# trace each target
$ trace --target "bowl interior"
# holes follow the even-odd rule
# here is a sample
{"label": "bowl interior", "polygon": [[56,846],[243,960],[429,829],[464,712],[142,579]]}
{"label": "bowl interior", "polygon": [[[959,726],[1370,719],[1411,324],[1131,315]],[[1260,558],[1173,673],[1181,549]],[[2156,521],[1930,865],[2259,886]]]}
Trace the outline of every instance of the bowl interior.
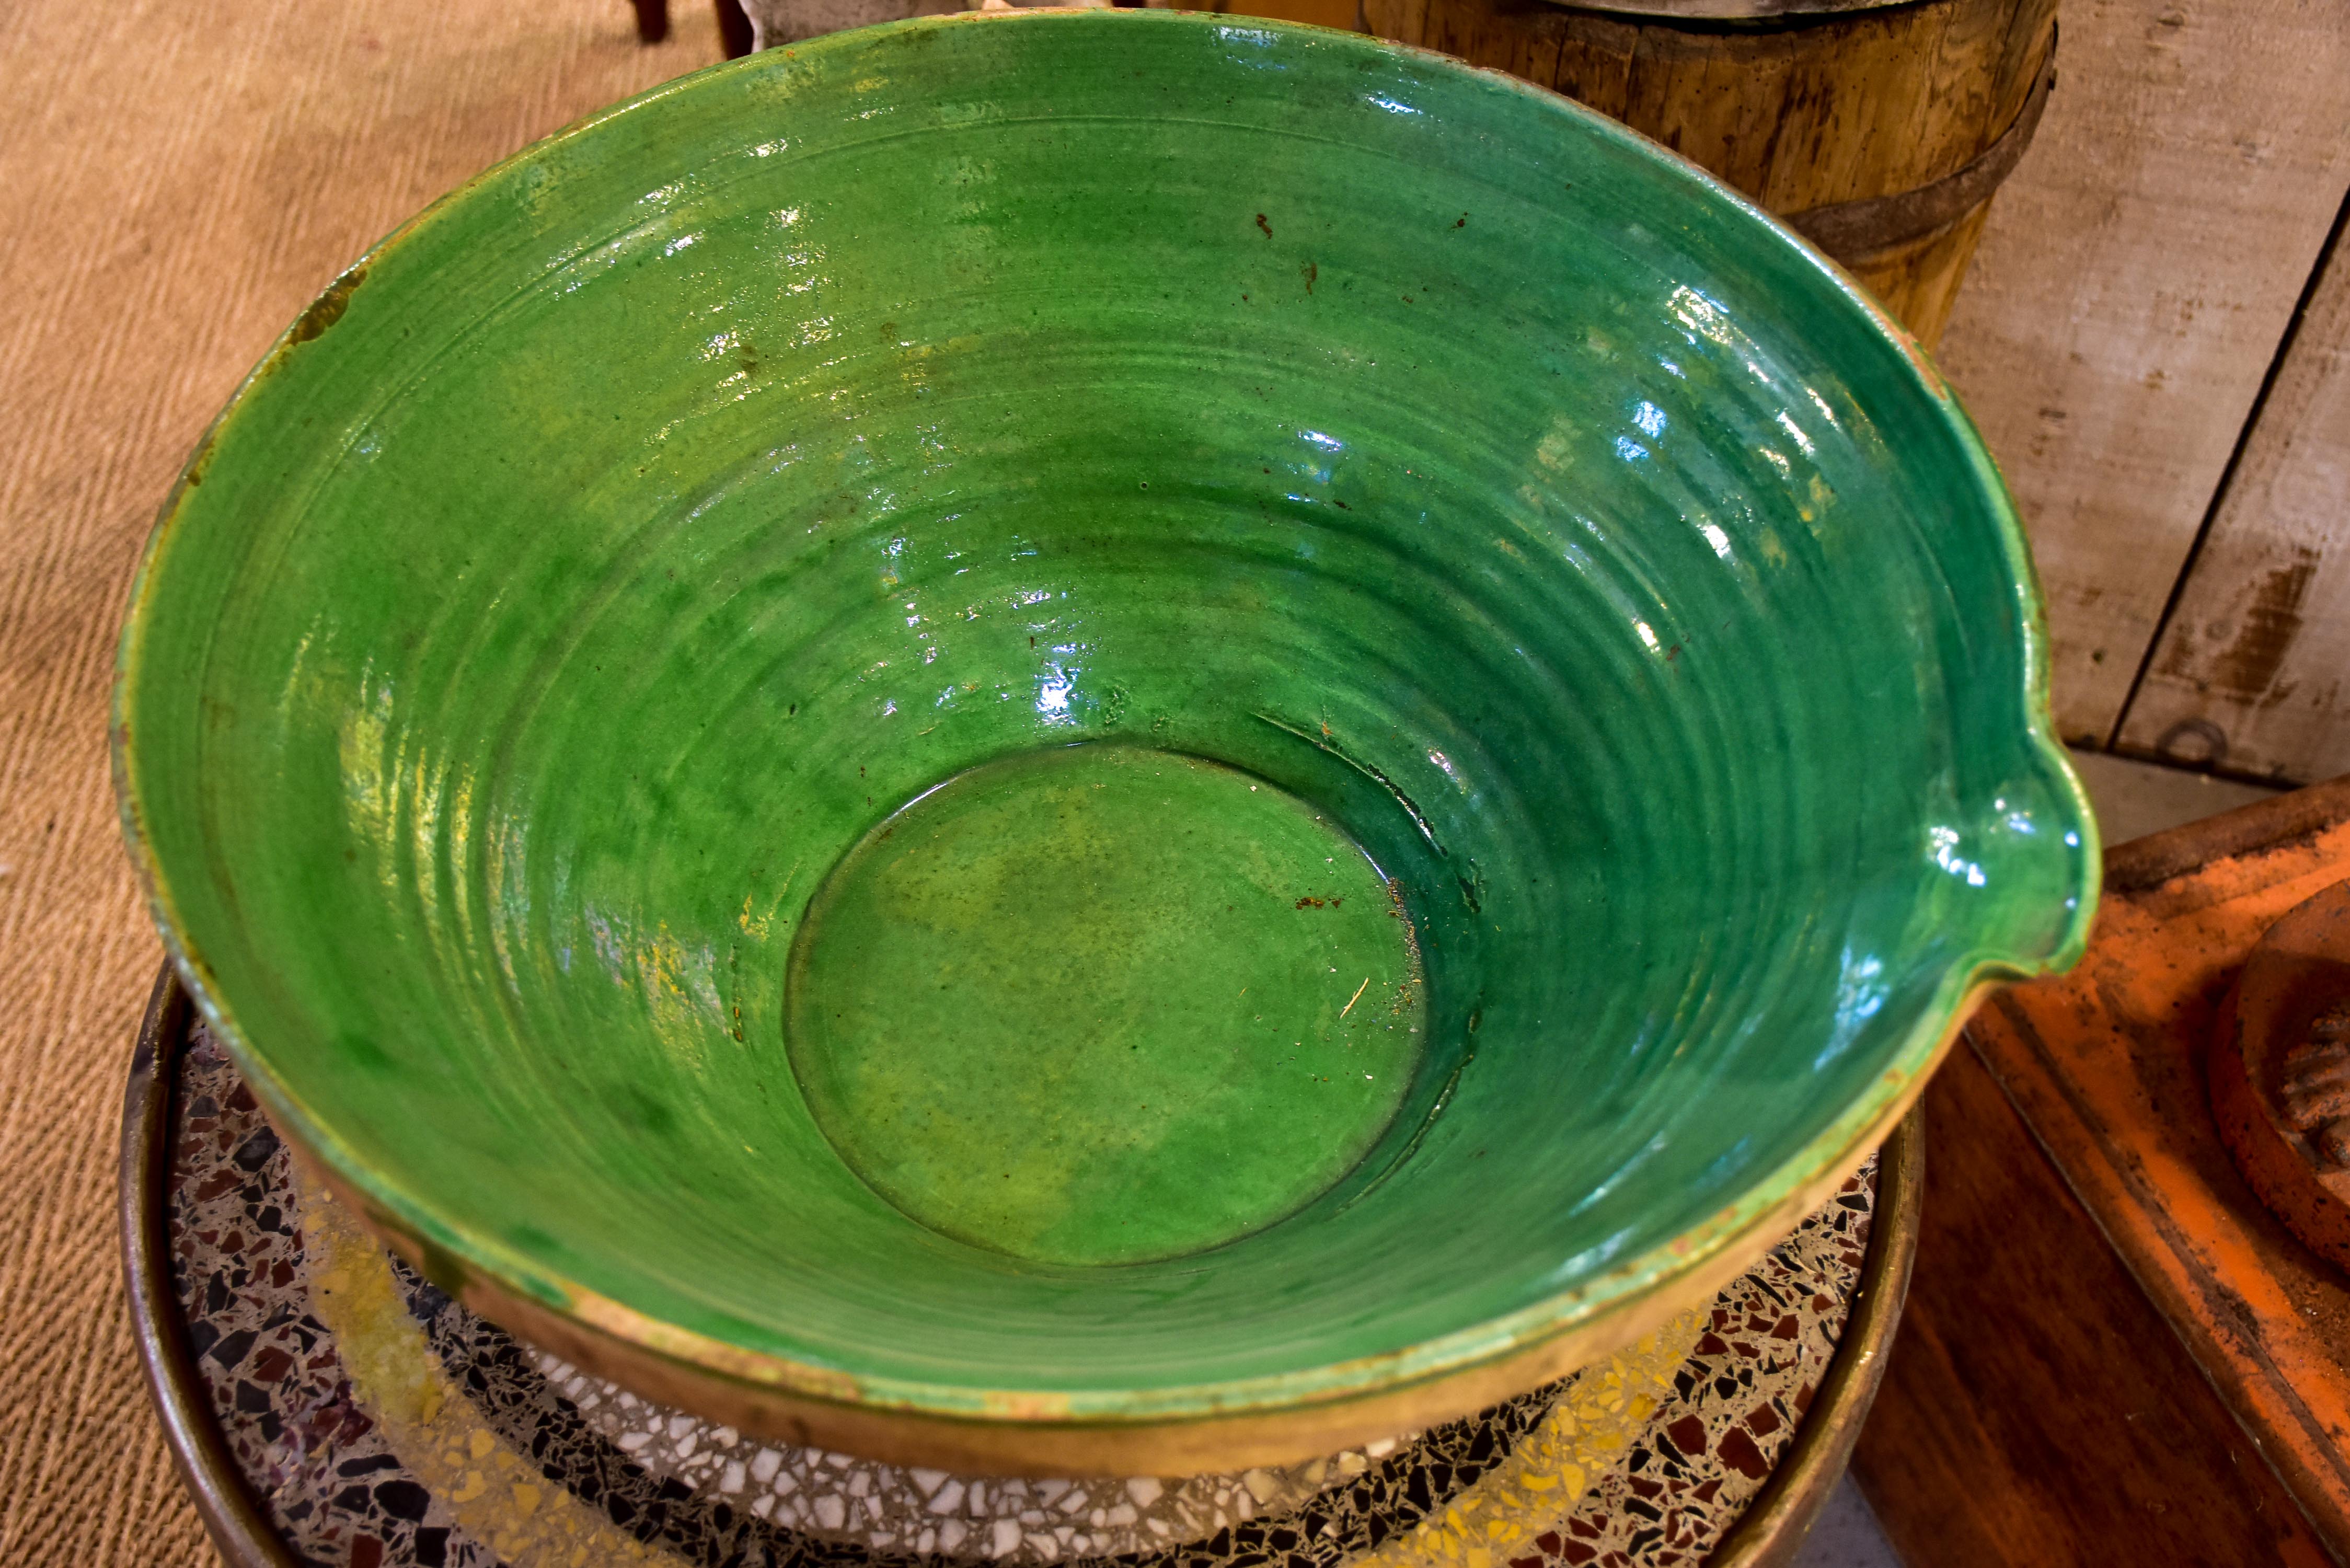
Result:
{"label": "bowl interior", "polygon": [[224,414],[159,527],[126,633],[120,712],[124,805],[177,950],[278,1116],[429,1246],[559,1308],[584,1290],[724,1345],[852,1374],[872,1397],[977,1410],[992,1390],[1050,1392],[1074,1414],[1204,1409],[1202,1389],[1346,1390],[1477,1359],[1657,1285],[1841,1157],[1924,1067],[1968,981],[2077,952],[2095,874],[2093,830],[2047,731],[2029,564],[1990,462],[1934,374],[1814,257],[1698,173],[1561,99],[1365,38],[1222,18],[1139,12],[936,19],[829,38],[698,74],[527,151],[419,218],[314,306]]}

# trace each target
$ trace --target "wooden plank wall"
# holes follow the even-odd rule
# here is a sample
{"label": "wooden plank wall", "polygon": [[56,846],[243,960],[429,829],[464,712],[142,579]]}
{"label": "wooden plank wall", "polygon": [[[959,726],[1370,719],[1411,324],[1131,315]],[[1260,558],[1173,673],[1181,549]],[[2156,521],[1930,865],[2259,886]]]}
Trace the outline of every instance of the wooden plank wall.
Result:
{"label": "wooden plank wall", "polygon": [[[2350,186],[2350,7],[2341,0],[2064,0],[2057,88],[2033,151],[1999,196],[1940,354],[2018,493],[2048,595],[2059,726],[2073,742],[2152,754],[2168,736],[2171,760],[2304,781],[2350,768],[2350,696],[2316,667],[2350,649],[2350,512],[2338,500],[2350,447],[2350,398],[2336,375],[2350,309],[2334,299],[2294,334],[2294,368],[2278,358]],[[2340,535],[2331,572],[2303,558]],[[2331,460],[2312,453],[2320,425],[2331,431]],[[2331,642],[2308,630],[2332,621]]]}
{"label": "wooden plank wall", "polygon": [[2350,772],[2350,264],[2338,232],[2254,422],[2120,730],[2119,748],[2135,753],[2211,763],[2230,771],[2310,780]]}

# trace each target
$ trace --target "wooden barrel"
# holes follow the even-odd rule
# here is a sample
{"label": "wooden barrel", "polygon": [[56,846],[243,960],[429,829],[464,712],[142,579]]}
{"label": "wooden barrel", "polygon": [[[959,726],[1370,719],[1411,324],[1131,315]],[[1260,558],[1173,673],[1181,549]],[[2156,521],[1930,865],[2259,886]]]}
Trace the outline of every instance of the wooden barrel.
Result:
{"label": "wooden barrel", "polygon": [[1808,236],[1862,282],[1924,343],[1939,338],[1996,188],[2027,145],[2053,82],[2057,0],[1656,0],[1567,5],[1535,0],[1360,0],[1365,30],[1504,70],[1566,95],[1622,121],[1706,168]]}

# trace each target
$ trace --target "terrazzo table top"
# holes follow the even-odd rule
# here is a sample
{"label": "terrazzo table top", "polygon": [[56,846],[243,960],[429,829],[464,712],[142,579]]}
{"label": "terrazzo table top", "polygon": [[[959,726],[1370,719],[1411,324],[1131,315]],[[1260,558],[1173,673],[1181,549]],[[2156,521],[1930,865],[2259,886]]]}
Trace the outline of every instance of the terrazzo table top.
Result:
{"label": "terrazzo table top", "polygon": [[686,1563],[715,1568],[935,1568],[1087,1563],[1087,1568],[1523,1568],[1697,1563],[1714,1552],[1789,1453],[1831,1366],[1867,1262],[1876,1161],[1717,1299],[1604,1362],[1470,1418],[1291,1466],[1198,1477],[1035,1480],[951,1475],[772,1444],[648,1402],[525,1345],[451,1300],[383,1250],[328,1195],[300,1175],[226,1055],[196,1023],[161,1049],[168,1163],[157,1160],[169,1277],[149,1293],[161,1306],[152,1372],[212,1424],[255,1540],[222,1542],[232,1562],[432,1568]]}

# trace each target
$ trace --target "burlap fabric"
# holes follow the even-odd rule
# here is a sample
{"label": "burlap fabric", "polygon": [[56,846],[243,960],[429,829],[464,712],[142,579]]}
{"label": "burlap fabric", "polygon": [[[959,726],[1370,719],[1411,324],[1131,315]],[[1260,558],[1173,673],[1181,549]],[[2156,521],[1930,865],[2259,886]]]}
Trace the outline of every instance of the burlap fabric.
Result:
{"label": "burlap fabric", "polygon": [[160,954],[118,837],[106,749],[107,704],[118,617],[140,544],[182,458],[240,379],[309,298],[370,243],[423,204],[494,161],[600,105],[720,57],[708,5],[678,0],[677,33],[667,45],[640,48],[624,0],[0,0],[0,1564],[203,1563],[214,1560],[171,1466],[139,1378],[119,1277],[114,1199],[119,1109],[130,1042]]}

